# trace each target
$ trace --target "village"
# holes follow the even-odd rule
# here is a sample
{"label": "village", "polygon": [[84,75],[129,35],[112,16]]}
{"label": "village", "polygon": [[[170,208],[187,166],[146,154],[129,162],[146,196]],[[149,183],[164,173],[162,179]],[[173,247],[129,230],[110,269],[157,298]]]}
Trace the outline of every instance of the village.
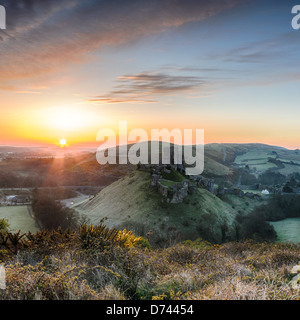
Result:
{"label": "village", "polygon": [[29,205],[31,204],[33,199],[32,194],[32,193],[29,189],[21,188],[10,188],[8,189],[1,189],[0,192],[0,206],[12,206],[21,205],[19,206],[25,205]]}

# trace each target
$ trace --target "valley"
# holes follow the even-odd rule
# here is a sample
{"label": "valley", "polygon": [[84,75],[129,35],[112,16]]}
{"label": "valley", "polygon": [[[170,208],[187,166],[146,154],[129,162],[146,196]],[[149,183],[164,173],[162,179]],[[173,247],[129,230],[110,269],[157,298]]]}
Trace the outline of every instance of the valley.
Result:
{"label": "valley", "polygon": [[[291,161],[298,161],[294,151],[286,150],[277,159],[273,151],[278,152],[281,148],[262,145],[214,144],[205,146],[205,161],[204,172],[199,176],[186,176],[184,165],[98,165],[95,152],[61,158],[38,158],[29,160],[21,157],[4,159],[0,162],[0,202],[0,260],[5,263],[7,274],[7,290],[0,292],[1,299],[75,299],[165,300],[260,299],[297,299],[298,284],[291,281],[295,267],[299,261],[299,228],[300,196],[298,191],[300,181],[298,171],[284,174],[279,172]],[[25,179],[32,176],[40,179]]]}
{"label": "valley", "polygon": [[[17,153],[9,151],[0,163],[1,188],[0,190],[1,210],[9,212],[7,205],[31,205],[34,191],[39,190],[43,194],[47,194],[90,224],[97,224],[101,221],[109,227],[129,229],[143,236],[151,234],[151,242],[156,245],[172,243],[189,239],[194,240],[199,237],[218,243],[234,240],[238,238],[242,228],[241,220],[261,206],[267,203],[270,198],[277,195],[291,196],[300,193],[300,178],[298,163],[300,156],[298,150],[288,150],[280,147],[256,144],[209,144],[205,146],[204,172],[198,176],[185,176],[183,169],[178,170],[177,166],[164,166],[160,168],[161,172],[157,174],[159,166],[109,165],[99,165],[96,160],[96,154],[90,151],[71,150],[63,158],[47,157],[45,151],[18,149]],[[5,214],[8,220],[16,229],[14,215]],[[22,220],[19,220],[19,229],[23,230]],[[160,181],[154,177],[161,175]]]}

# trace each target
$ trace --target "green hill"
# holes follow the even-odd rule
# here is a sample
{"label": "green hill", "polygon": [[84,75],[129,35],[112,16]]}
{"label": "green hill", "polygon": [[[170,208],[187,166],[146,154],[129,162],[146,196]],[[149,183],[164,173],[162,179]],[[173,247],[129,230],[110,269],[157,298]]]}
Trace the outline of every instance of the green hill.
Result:
{"label": "green hill", "polygon": [[250,209],[261,203],[256,200],[239,198],[233,195],[228,195],[222,200],[206,190],[201,188],[196,188],[196,192],[187,196],[182,203],[172,204],[167,202],[157,190],[156,188],[151,188],[151,177],[149,172],[136,171],[122,178],[100,191],[95,197],[73,208],[78,212],[86,216],[91,224],[98,224],[102,218],[106,226],[111,227],[126,227],[141,235],[149,235],[153,242],[159,244],[168,241],[175,241],[189,239],[195,239],[201,236],[215,242],[221,242],[225,240],[235,238],[235,218],[242,207],[248,208],[242,212],[249,213]]}
{"label": "green hill", "polygon": [[220,144],[214,143],[205,145],[205,156],[209,159],[208,164],[212,160],[226,167],[245,168],[246,165],[254,175],[258,176],[268,170],[274,172],[278,172],[286,176],[293,173],[300,173],[300,150],[291,150],[281,147],[257,143],[241,144]]}

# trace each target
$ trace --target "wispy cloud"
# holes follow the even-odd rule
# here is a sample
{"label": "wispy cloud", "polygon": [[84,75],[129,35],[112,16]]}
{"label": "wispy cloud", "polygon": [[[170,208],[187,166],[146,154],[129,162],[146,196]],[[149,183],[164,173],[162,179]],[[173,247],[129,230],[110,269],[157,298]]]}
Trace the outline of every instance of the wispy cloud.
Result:
{"label": "wispy cloud", "polygon": [[269,62],[272,63],[278,61],[278,60],[283,61],[285,57],[291,57],[291,52],[298,52],[299,35],[294,32],[278,34],[274,37],[258,41],[246,42],[245,44],[220,53],[212,52],[206,57],[209,59],[219,59],[225,62],[248,63],[261,63],[265,64]]}
{"label": "wispy cloud", "polygon": [[209,83],[204,78],[193,76],[173,75],[165,73],[151,72],[145,72],[137,74],[127,75],[120,76],[117,81],[117,84],[112,91],[106,94],[98,96],[88,100],[89,102],[108,103],[125,103],[132,102],[141,103],[158,102],[157,98],[163,95],[176,95],[183,92],[190,94],[197,93],[201,87]]}
{"label": "wispy cloud", "polygon": [[4,87],[9,86],[15,80],[25,80],[42,77],[49,74],[57,73],[72,63],[83,63],[88,57],[88,53],[108,45],[119,45],[140,39],[150,34],[160,33],[170,28],[177,27],[190,22],[202,20],[212,16],[227,8],[232,7],[241,1],[237,0],[216,0],[208,1],[200,0],[196,1],[192,0],[105,0],[101,1],[91,0],[84,1],[74,0],[8,0],[1,3],[7,8],[7,30],[0,32],[0,84]]}

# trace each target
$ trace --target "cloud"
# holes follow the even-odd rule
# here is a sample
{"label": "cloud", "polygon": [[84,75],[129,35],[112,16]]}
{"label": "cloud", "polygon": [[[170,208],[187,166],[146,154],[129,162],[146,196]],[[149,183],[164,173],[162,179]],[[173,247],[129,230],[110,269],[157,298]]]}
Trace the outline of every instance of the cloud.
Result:
{"label": "cloud", "polygon": [[117,84],[112,91],[107,94],[95,97],[88,100],[89,102],[108,103],[124,103],[133,102],[144,103],[155,102],[159,101],[152,97],[159,97],[163,95],[175,95],[184,92],[190,94],[198,92],[202,86],[207,85],[208,81],[203,78],[195,76],[171,75],[172,74],[153,72],[144,72],[137,74],[120,76],[117,81]]}
{"label": "cloud", "polygon": [[248,42],[244,45],[242,45],[221,53],[211,52],[207,59],[220,59],[225,62],[246,63],[269,63],[278,62],[278,60],[283,61],[285,57],[288,60],[291,56],[291,52],[298,52],[299,44],[298,40],[299,38],[297,32],[293,32],[287,33],[279,34],[274,37],[269,38],[257,41]]}
{"label": "cloud", "polygon": [[21,32],[27,32],[33,29],[38,28],[41,24],[60,11],[65,8],[71,7],[75,5],[77,1],[71,0],[66,0],[62,1],[56,0],[45,0],[41,1],[33,0],[2,0],[1,3],[6,9],[7,15],[7,33],[3,31],[4,38],[17,36]]}
{"label": "cloud", "polygon": [[0,85],[0,90],[6,91],[10,91],[15,93],[30,94],[38,94],[42,93],[40,91],[28,90],[26,89],[25,91],[23,88],[23,90],[17,87],[9,85]]}
{"label": "cloud", "polygon": [[243,47],[235,49],[230,51],[226,54],[224,55],[223,60],[226,62],[249,63],[264,63],[267,61],[273,61],[279,59],[280,59],[285,55],[282,51],[277,48],[272,50],[269,47],[265,46],[250,46],[246,47]]}
{"label": "cloud", "polygon": [[180,26],[184,24],[205,19],[237,4],[240,0],[214,0],[210,1],[198,0],[113,0],[88,0],[84,1],[74,0],[8,0],[2,2],[7,10],[7,29],[0,32],[0,80],[2,87],[9,86],[13,80],[23,80],[42,77],[49,74],[58,73],[70,64],[82,63],[87,59],[89,53],[108,45],[122,45],[138,40],[152,34],[164,32],[168,29]]}

